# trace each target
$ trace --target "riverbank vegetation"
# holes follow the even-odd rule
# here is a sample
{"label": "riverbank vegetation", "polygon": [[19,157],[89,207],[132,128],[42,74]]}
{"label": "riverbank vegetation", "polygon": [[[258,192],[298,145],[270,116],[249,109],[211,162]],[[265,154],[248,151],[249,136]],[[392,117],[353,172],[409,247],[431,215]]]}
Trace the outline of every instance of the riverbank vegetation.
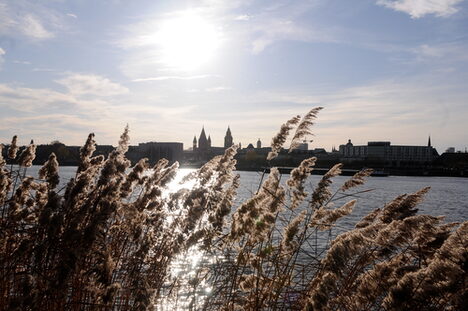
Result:
{"label": "riverbank vegetation", "polygon": [[[306,182],[314,167],[316,158],[306,159],[286,177],[273,167],[251,197],[236,205],[235,198],[240,182],[235,170],[237,146],[232,146],[172,187],[173,181],[178,171],[178,164],[162,160],[152,167],[142,158],[133,168],[125,157],[129,144],[129,131],[126,127],[117,147],[107,158],[92,155],[95,149],[94,135],[90,134],[80,152],[80,164],[75,175],[63,189],[59,187],[59,165],[53,153],[39,172],[38,178],[28,177],[27,170],[34,158],[34,142],[19,152],[15,136],[8,150],[8,157],[19,165],[13,167],[0,158],[0,309],[5,310],[174,310],[180,309],[207,310],[462,310],[468,299],[467,280],[468,258],[468,223],[444,223],[443,218],[418,214],[417,206],[429,189],[425,188],[414,193],[401,195],[383,206],[378,206],[353,227],[335,237],[331,232],[339,219],[351,213],[356,204],[355,195],[372,171],[363,169],[333,192],[331,187],[334,177],[340,174],[341,164],[336,165],[309,191]],[[308,134],[320,108],[315,108],[301,118],[297,116],[286,122],[272,141],[272,160],[284,146],[288,137],[292,137],[291,150]],[[195,255],[203,259],[190,266],[190,271],[177,271],[183,263]]]}

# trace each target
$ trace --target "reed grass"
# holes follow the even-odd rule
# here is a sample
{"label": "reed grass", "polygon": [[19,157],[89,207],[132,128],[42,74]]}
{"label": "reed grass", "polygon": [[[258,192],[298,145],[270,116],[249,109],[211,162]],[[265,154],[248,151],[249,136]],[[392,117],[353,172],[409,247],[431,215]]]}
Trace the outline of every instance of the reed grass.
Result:
{"label": "reed grass", "polygon": [[[80,162],[75,175],[62,190],[57,188],[60,183],[59,164],[53,153],[40,170],[38,180],[25,174],[36,155],[33,141],[19,153],[16,135],[7,151],[7,159],[0,158],[0,310],[175,310],[180,309],[203,310],[462,310],[467,304],[468,223],[444,223],[443,218],[417,214],[417,206],[429,190],[425,188],[412,194],[402,194],[381,208],[377,208],[360,220],[353,228],[333,238],[332,230],[338,220],[350,214],[358,202],[354,199],[334,207],[340,197],[353,197],[372,171],[363,169],[333,192],[331,186],[334,178],[341,173],[341,163],[327,172],[310,193],[306,193],[306,182],[315,164],[316,158],[305,159],[283,183],[278,169],[272,168],[257,192],[236,206],[235,199],[240,183],[235,171],[237,145],[227,149],[224,155],[216,157],[182,180],[179,190],[169,191],[168,186],[177,174],[178,162],[171,165],[164,158],[151,168],[147,159],[141,159],[133,168],[125,157],[129,142],[129,130],[127,125],[117,147],[106,159],[93,155],[95,148],[94,134],[90,134],[80,152]],[[283,148],[290,132],[296,127],[290,149],[294,149],[301,138],[312,133],[310,129],[321,107],[313,109],[302,118],[296,116],[284,124],[272,141],[271,160]],[[205,259],[191,268],[190,275],[175,274],[176,267],[195,252]],[[19,166],[7,165],[7,160]]]}

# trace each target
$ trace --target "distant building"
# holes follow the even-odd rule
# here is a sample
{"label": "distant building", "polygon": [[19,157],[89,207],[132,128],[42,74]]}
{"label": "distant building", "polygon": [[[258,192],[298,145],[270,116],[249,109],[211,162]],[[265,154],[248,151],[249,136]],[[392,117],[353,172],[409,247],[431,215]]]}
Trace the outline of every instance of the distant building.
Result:
{"label": "distant building", "polygon": [[213,157],[213,156],[223,154],[225,150],[233,145],[233,139],[231,131],[229,126],[228,126],[224,140],[224,147],[216,147],[212,146],[211,136],[206,134],[204,127],[203,126],[198,139],[194,136],[192,148],[192,151],[186,151],[185,156],[186,160],[190,162],[205,161]]}
{"label": "distant building", "polygon": [[323,148],[314,148],[313,151],[315,154],[327,154],[326,150]]}
{"label": "distant building", "polygon": [[304,151],[308,150],[308,143],[304,142],[302,143],[300,143],[296,149],[298,150],[302,150]]}
{"label": "distant building", "polygon": [[412,164],[427,164],[433,161],[438,155],[436,150],[431,145],[429,137],[428,146],[415,146],[393,145],[388,141],[376,141],[370,142],[366,145],[354,146],[349,139],[347,144],[339,146],[339,152],[340,152],[344,161],[348,160],[379,161],[384,162],[388,165],[396,167]]}
{"label": "distant building", "polygon": [[454,147],[450,147],[444,152],[449,153],[455,153],[455,148]]}
{"label": "distant building", "polygon": [[198,145],[196,149],[197,150],[202,152],[203,151],[208,151],[211,146],[211,138],[208,140],[203,126],[198,141]]}
{"label": "distant building", "polygon": [[228,148],[232,146],[233,144],[233,138],[231,132],[230,127],[228,126],[224,139],[224,148]]}
{"label": "distant building", "polygon": [[257,142],[257,149],[261,149],[262,148],[262,144],[260,138],[259,138]]}
{"label": "distant building", "polygon": [[137,162],[140,158],[147,157],[150,163],[155,163],[161,159],[164,158],[170,161],[170,162],[181,161],[183,157],[183,143],[173,142],[149,142],[145,143],[141,143],[137,146],[130,146],[126,156],[133,162]]}

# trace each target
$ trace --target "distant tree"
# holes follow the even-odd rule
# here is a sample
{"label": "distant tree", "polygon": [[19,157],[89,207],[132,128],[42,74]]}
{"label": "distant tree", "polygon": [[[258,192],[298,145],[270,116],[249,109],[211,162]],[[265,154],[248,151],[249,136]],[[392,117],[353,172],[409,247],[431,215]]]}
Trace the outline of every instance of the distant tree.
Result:
{"label": "distant tree", "polygon": [[50,142],[50,145],[65,145],[63,143],[58,140],[54,140]]}

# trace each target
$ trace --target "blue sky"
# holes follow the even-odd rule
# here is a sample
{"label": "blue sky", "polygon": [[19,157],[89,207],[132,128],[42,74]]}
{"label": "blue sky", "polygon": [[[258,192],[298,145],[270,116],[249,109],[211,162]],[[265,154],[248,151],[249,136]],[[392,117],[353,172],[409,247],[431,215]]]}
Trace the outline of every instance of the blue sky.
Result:
{"label": "blue sky", "polygon": [[82,144],[89,132],[95,132],[99,144],[115,144],[125,125],[130,124],[132,142],[159,141],[180,141],[189,148],[194,135],[198,136],[203,125],[215,145],[222,145],[226,127],[230,125],[236,143],[255,143],[259,137],[266,146],[284,121],[315,106],[324,106],[315,127],[312,147],[324,147],[328,150],[351,139],[356,144],[365,144],[371,140],[388,140],[395,144],[425,145],[429,134],[440,153],[451,146],[464,150],[468,143],[468,2],[463,0],[354,0],[269,1],[219,0],[194,1],[54,0],[0,0],[0,142],[8,142],[15,133],[25,145],[33,137],[37,143],[47,143],[56,139],[68,144]]}

